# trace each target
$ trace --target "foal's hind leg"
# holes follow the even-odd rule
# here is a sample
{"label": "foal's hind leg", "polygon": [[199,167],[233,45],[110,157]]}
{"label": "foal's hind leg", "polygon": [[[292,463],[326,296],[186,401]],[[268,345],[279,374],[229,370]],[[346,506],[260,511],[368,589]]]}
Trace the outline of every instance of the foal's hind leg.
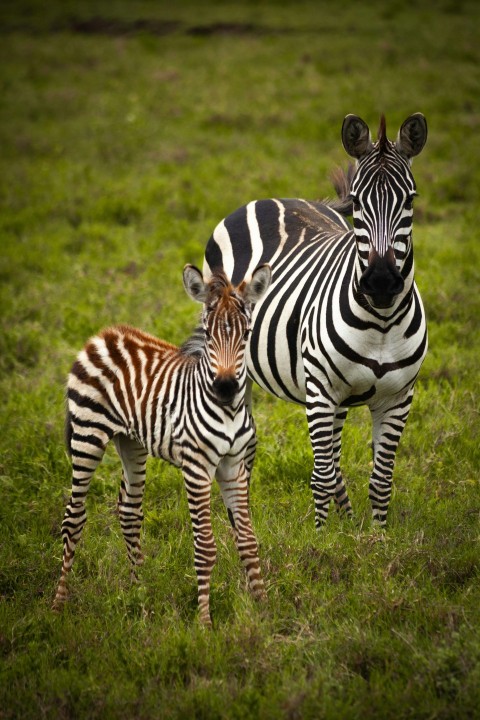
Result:
{"label": "foal's hind leg", "polygon": [[76,547],[81,537],[86,520],[85,502],[91,479],[98,465],[102,460],[109,437],[105,432],[94,428],[77,427],[73,418],[70,425],[69,450],[71,455],[73,472],[71,496],[66,508],[62,525],[63,551],[62,570],[53,605],[53,610],[59,610],[68,596],[67,581],[67,576],[71,569],[73,563]]}
{"label": "foal's hind leg", "polygon": [[136,580],[136,567],[142,565],[144,560],[140,545],[140,533],[144,515],[142,505],[145,485],[146,463],[148,454],[144,447],[135,440],[131,439],[121,433],[113,438],[118,453],[122,461],[123,473],[122,481],[118,499],[118,508],[122,532],[125,540],[129,559],[132,565],[132,578]]}

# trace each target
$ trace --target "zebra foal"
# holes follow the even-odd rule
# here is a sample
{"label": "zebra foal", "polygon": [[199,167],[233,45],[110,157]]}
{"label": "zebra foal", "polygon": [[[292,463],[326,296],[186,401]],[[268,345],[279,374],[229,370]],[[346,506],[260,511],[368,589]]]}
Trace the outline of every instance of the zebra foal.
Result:
{"label": "zebra foal", "polygon": [[252,594],[261,599],[264,594],[256,541],[249,514],[248,488],[255,447],[255,431],[253,421],[244,401],[246,378],[245,349],[250,327],[252,305],[258,301],[270,283],[271,273],[268,265],[262,265],[254,271],[250,280],[234,288],[223,272],[216,272],[206,284],[198,268],[187,264],[183,274],[184,287],[192,299],[203,303],[202,327],[180,348],[131,327],[119,326],[106,329],[87,343],[71,369],[67,385],[67,442],[72,461],[72,490],[62,523],[63,553],[62,571],[53,605],[54,609],[60,609],[68,594],[66,581],[86,519],[85,502],[91,479],[104,454],[108,442],[113,439],[124,469],[118,501],[120,522],[133,572],[144,561],[140,546],[140,536],[147,455],[160,457],[181,468],[184,477],[194,537],[194,559],[197,577],[199,614],[202,624],[211,625],[209,606],[210,578],[216,559],[216,547],[211,526],[210,505],[211,483],[216,476],[235,536],[237,547]]}
{"label": "zebra foal", "polygon": [[[317,528],[324,524],[332,498],[349,516],[352,511],[340,468],[341,432],[350,406],[368,405],[373,423],[374,464],[368,487],[374,521],[385,526],[397,447],[410,410],[415,381],[427,349],[427,327],[422,302],[414,280],[412,232],[413,202],[417,189],[410,169],[412,158],[421,152],[428,134],[424,116],[418,112],[405,119],[394,142],[387,139],[385,117],[381,118],[377,141],[373,142],[368,125],[358,116],[348,115],[343,122],[342,139],[346,152],[356,160],[352,174],[338,178],[339,201],[312,202],[300,199],[269,199],[251,202],[220,221],[206,247],[204,277],[221,266],[235,284],[248,277],[257,263],[268,262],[272,269],[272,284],[254,310],[252,332],[247,351],[248,375],[267,391],[286,400],[305,405],[314,460],[311,479]],[[353,214],[353,228],[343,216]]]}

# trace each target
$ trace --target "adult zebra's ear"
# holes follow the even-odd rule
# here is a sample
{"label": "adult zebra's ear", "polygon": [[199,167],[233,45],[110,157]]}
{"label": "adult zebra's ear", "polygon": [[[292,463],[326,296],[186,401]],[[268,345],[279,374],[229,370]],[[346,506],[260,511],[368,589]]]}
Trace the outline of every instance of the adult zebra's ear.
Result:
{"label": "adult zebra's ear", "polygon": [[399,131],[395,144],[398,151],[409,159],[419,154],[423,148],[427,139],[427,125],[426,120],[422,113],[415,113],[407,118],[402,125]]}
{"label": "adult zebra's ear", "polygon": [[367,124],[359,117],[350,113],[344,119],[342,127],[342,143],[347,153],[352,157],[358,159],[369,153],[372,149],[373,145],[370,131]]}
{"label": "adult zebra's ear", "polygon": [[252,274],[250,282],[244,284],[243,288],[241,288],[244,299],[251,304],[255,304],[264,295],[271,283],[271,267],[267,264],[262,264],[256,268]]}
{"label": "adult zebra's ear", "polygon": [[190,298],[201,303],[205,302],[208,292],[208,287],[204,281],[201,271],[193,265],[189,264],[184,266],[183,275],[183,283],[186,291]]}

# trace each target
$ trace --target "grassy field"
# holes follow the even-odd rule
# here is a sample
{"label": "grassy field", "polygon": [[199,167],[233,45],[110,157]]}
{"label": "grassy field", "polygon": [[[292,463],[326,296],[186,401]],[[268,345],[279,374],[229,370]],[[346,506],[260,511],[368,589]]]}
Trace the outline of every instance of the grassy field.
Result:
{"label": "grassy field", "polygon": [[[433,13],[430,2],[179,2],[17,2],[3,2],[0,11],[0,281],[0,718],[265,718],[480,718],[479,459],[480,177],[480,5],[440,0]],[[63,445],[64,380],[76,353],[90,334],[111,323],[128,322],[179,344],[195,325],[198,310],[182,291],[181,272],[185,262],[201,263],[205,244],[217,221],[243,203],[262,196],[321,198],[332,194],[328,173],[347,159],[340,142],[341,122],[349,111],[363,117],[374,130],[383,111],[391,139],[406,116],[418,110],[427,116],[430,139],[413,168],[420,195],[415,208],[414,238],[417,276],[429,320],[430,345],[398,456],[388,529],[383,536],[371,529],[368,493],[370,423],[365,409],[353,410],[344,431],[343,467],[357,519],[352,525],[332,514],[323,533],[315,533],[309,480],[312,458],[303,410],[254,391],[259,446],[252,487],[252,511],[268,593],[268,605],[260,608],[249,598],[218,491],[213,492],[213,519],[219,554],[212,585],[213,632],[205,632],[197,623],[192,539],[181,473],[163,463],[150,460],[145,503],[144,546],[147,558],[138,585],[132,585],[115,507],[120,470],[115,453],[109,451],[91,486],[88,523],[71,578],[72,599],[61,616],[50,611],[61,562],[60,526],[70,485],[70,465]]]}

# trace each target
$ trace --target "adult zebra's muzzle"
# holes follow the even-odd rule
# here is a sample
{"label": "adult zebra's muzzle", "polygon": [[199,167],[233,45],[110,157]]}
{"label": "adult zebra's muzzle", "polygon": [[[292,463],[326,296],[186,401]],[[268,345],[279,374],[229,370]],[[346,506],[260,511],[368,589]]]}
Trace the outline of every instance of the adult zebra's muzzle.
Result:
{"label": "adult zebra's muzzle", "polygon": [[360,291],[369,298],[372,306],[378,308],[388,308],[392,306],[396,296],[402,292],[404,288],[404,280],[396,266],[395,255],[392,247],[390,247],[384,256],[380,256],[378,252],[374,249],[370,251],[368,264],[367,268],[361,276],[359,286]]}
{"label": "adult zebra's muzzle", "polygon": [[234,374],[218,374],[213,381],[213,390],[220,404],[224,405],[228,405],[232,403],[239,389],[239,383]]}

